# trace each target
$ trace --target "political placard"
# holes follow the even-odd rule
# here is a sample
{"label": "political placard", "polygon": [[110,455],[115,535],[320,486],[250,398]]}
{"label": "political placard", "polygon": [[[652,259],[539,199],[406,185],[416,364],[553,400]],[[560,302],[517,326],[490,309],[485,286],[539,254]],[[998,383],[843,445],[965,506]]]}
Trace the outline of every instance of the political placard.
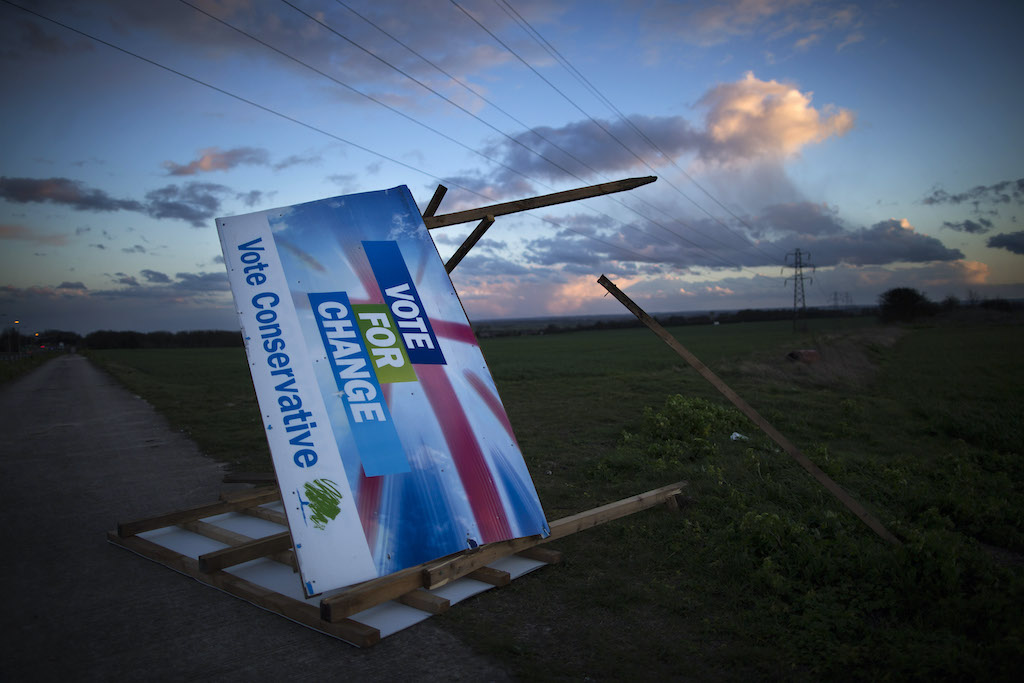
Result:
{"label": "political placard", "polygon": [[482,544],[549,532],[542,508],[493,381],[460,302],[407,187],[344,196],[216,220],[254,384],[305,591],[312,595],[380,576]]}

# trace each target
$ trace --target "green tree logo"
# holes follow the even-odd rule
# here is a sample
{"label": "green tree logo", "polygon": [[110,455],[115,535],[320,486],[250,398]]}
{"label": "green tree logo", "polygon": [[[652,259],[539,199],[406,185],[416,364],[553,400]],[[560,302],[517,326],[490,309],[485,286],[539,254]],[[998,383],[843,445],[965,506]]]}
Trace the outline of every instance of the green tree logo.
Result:
{"label": "green tree logo", "polygon": [[330,521],[336,518],[340,511],[340,502],[343,497],[335,482],[325,479],[316,479],[303,485],[308,502],[302,503],[309,506],[310,515],[309,519],[317,529],[323,530]]}

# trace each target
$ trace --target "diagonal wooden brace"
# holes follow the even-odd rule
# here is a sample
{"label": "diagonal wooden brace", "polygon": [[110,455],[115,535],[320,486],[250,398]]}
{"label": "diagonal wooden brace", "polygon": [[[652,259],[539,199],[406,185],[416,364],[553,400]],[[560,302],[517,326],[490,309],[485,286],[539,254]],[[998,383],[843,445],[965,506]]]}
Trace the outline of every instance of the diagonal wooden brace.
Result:
{"label": "diagonal wooden brace", "polygon": [[495,221],[493,216],[488,215],[478,224],[445,265],[446,272],[450,274]]}

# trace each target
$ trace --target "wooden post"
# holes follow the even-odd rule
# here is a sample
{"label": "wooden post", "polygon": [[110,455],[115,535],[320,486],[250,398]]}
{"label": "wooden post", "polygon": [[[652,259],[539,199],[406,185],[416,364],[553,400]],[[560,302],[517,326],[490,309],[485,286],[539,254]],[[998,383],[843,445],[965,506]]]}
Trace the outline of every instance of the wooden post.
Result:
{"label": "wooden post", "polygon": [[616,286],[603,274],[597,282],[601,285],[667,344],[682,357],[745,415],[750,419],[802,466],[807,471],[881,538],[895,545],[902,544],[884,525],[811,461],[706,366]]}
{"label": "wooden post", "polygon": [[432,229],[480,220],[489,215],[495,217],[524,211],[633,189],[657,181],[656,176],[649,176],[615,181],[509,202],[437,216],[427,215],[431,207],[429,204],[423,215],[424,224],[428,229]]}

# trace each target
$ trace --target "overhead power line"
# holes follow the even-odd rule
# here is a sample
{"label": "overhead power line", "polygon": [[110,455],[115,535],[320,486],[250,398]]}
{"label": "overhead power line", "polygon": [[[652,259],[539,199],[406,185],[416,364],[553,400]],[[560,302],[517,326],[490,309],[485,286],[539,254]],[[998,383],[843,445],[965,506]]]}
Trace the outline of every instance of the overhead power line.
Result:
{"label": "overhead power line", "polygon": [[[319,18],[294,5],[290,0],[280,0],[285,4],[297,11],[346,42],[430,92],[525,150],[550,164],[568,176],[574,177],[581,182],[586,182],[582,178],[543,154],[531,148],[521,141],[498,128],[463,106],[457,103],[427,84],[337,30]],[[671,234],[678,239],[703,252],[712,258],[734,268],[743,269],[743,266],[727,258],[709,251],[704,247],[672,230],[664,225],[640,213],[617,198],[612,199],[650,223]],[[700,233],[679,219],[674,219],[695,232]]]}
{"label": "overhead power line", "polygon": [[[617,117],[703,193],[736,220],[753,231],[753,227],[729,209],[680,166],[670,154],[665,151],[628,117],[547,40],[517,11],[505,0],[494,0],[514,21],[588,90],[615,113]],[[541,75],[521,57],[474,18],[476,22],[525,64],[535,73],[622,146],[650,169],[655,171],[650,165],[616,136],[600,124],[562,91]],[[764,251],[745,237],[735,231],[672,183],[665,180],[672,188],[726,230],[741,240],[745,247],[752,249],[774,261],[778,257]]]}

